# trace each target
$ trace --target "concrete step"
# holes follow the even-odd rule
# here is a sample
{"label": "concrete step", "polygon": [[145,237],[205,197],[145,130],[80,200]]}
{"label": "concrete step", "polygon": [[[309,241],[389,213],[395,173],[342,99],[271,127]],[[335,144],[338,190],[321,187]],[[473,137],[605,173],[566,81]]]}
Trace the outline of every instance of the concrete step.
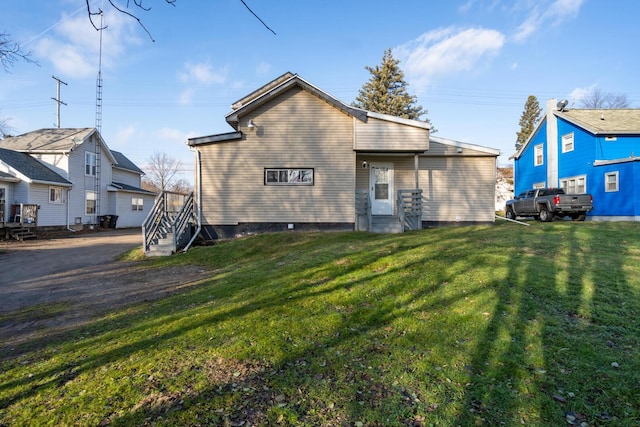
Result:
{"label": "concrete step", "polygon": [[403,232],[403,228],[399,220],[398,216],[393,215],[383,216],[376,215],[372,217],[371,232],[376,233],[387,233],[391,234]]}

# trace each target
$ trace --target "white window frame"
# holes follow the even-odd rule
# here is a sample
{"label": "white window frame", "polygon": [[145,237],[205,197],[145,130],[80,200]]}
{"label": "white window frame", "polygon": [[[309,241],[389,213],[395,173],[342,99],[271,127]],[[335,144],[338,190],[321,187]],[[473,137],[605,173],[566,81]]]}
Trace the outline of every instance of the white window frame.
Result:
{"label": "white window frame", "polygon": [[96,176],[97,164],[96,153],[87,151],[85,151],[85,175],[88,176]]}
{"label": "white window frame", "polygon": [[314,185],[314,168],[264,168],[264,185],[277,185],[312,186]]}
{"label": "white window frame", "polygon": [[569,177],[560,179],[560,185],[566,194],[586,194],[587,184],[587,175],[578,175],[580,176]]}
{"label": "white window frame", "polygon": [[534,146],[534,166],[540,166],[544,164],[544,155],[543,144],[539,144]]}
{"label": "white window frame", "polygon": [[143,211],[144,209],[144,199],[142,198],[134,197],[133,196],[131,201],[132,203],[132,211]]}
{"label": "white window frame", "polygon": [[52,204],[63,204],[63,187],[51,186],[49,188],[49,203]]}
{"label": "white window frame", "polygon": [[[619,173],[618,171],[614,171],[612,172],[606,172],[605,174],[604,187],[605,185],[604,191],[607,192],[618,192],[619,190]],[[614,180],[615,181],[611,182],[610,183],[609,178],[613,176]],[[610,188],[610,184],[614,184],[613,188]]]}
{"label": "white window frame", "polygon": [[562,153],[566,153],[569,152],[574,151],[575,146],[574,141],[574,134],[572,131],[571,133],[563,135],[562,138]]}
{"label": "white window frame", "polygon": [[[97,202],[97,196],[95,191],[86,191],[85,194],[85,214],[88,215],[94,215],[98,212],[96,212]],[[90,203],[88,202],[93,202],[93,206],[91,210],[90,206]]]}

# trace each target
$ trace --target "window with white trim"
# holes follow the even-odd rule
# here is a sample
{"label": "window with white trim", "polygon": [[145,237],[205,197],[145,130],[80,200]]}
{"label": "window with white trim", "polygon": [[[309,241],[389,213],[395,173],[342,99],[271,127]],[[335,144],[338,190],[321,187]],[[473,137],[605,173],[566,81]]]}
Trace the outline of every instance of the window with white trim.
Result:
{"label": "window with white trim", "polygon": [[574,150],[574,134],[573,132],[562,136],[562,153],[564,153],[569,152]]}
{"label": "window with white trim", "polygon": [[54,204],[61,204],[63,203],[62,196],[63,189],[60,187],[50,186],[49,189],[49,203]]}
{"label": "window with white trim", "polygon": [[586,175],[582,175],[580,176],[565,178],[560,180],[560,185],[566,194],[586,194]]}
{"label": "window with white trim", "polygon": [[543,146],[544,145],[540,144],[534,147],[534,166],[538,166],[543,165]]}
{"label": "window with white trim", "polygon": [[616,171],[615,172],[611,172],[605,173],[605,192],[615,192],[619,191],[619,173],[620,172]]}
{"label": "window with white trim", "polygon": [[96,154],[92,152],[85,152],[85,175],[90,176],[96,176]]}
{"label": "window with white trim", "polygon": [[96,192],[92,191],[86,191],[85,202],[85,211],[86,215],[92,215],[96,213],[96,202],[97,198],[96,196]]}
{"label": "window with white trim", "polygon": [[264,173],[264,181],[265,185],[314,185],[314,168],[265,168]]}
{"label": "window with white trim", "polygon": [[132,197],[132,210],[135,211],[143,211],[144,206],[144,202],[143,198],[138,198],[134,197],[133,199]]}

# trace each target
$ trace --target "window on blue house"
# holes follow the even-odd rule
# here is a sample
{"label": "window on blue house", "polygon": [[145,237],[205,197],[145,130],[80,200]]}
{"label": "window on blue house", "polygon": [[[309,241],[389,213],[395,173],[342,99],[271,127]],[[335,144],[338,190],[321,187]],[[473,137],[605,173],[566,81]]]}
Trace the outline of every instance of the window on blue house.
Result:
{"label": "window on blue house", "polygon": [[586,175],[579,176],[566,178],[560,180],[560,185],[564,192],[568,194],[582,194],[586,193]]}
{"label": "window on blue house", "polygon": [[543,146],[544,145],[540,144],[534,147],[534,166],[538,166],[543,165]]}
{"label": "window on blue house", "polygon": [[614,171],[616,172],[609,172],[605,174],[605,192],[615,192],[619,191],[619,175],[618,171]]}
{"label": "window on blue house", "polygon": [[570,134],[563,135],[562,138],[562,152],[564,153],[569,152],[574,150],[574,133],[568,133]]}

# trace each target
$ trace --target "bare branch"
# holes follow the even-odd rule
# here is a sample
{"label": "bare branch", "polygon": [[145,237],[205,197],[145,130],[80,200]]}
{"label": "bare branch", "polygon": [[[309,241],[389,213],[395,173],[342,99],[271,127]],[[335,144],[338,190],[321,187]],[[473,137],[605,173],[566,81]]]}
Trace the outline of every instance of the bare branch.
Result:
{"label": "bare branch", "polygon": [[245,2],[244,0],[240,0],[245,7],[262,23],[265,27],[275,35],[277,34],[258,16],[258,15],[253,12]]}
{"label": "bare branch", "polygon": [[[125,9],[119,6],[112,0],[108,0],[109,4],[117,11],[128,16],[137,21],[139,25],[147,34],[153,43],[155,40],[140,18],[127,10],[130,6],[131,0],[127,0]],[[86,6],[89,19],[93,27],[98,31],[104,30],[108,26],[96,25],[93,17],[102,15],[104,11],[100,9],[97,11],[93,11],[89,3],[90,0],[86,0]],[[246,4],[244,0],[240,0],[245,7],[270,31],[275,35],[277,34]],[[133,5],[146,13],[151,10],[151,6],[143,6],[143,0],[133,0]],[[175,7],[177,0],[165,0],[166,3]]]}
{"label": "bare branch", "polygon": [[9,70],[19,60],[23,60],[27,62],[39,65],[37,61],[32,60],[30,57],[33,52],[24,52],[20,44],[11,38],[9,33],[4,32],[0,34],[0,62],[7,73]]}

